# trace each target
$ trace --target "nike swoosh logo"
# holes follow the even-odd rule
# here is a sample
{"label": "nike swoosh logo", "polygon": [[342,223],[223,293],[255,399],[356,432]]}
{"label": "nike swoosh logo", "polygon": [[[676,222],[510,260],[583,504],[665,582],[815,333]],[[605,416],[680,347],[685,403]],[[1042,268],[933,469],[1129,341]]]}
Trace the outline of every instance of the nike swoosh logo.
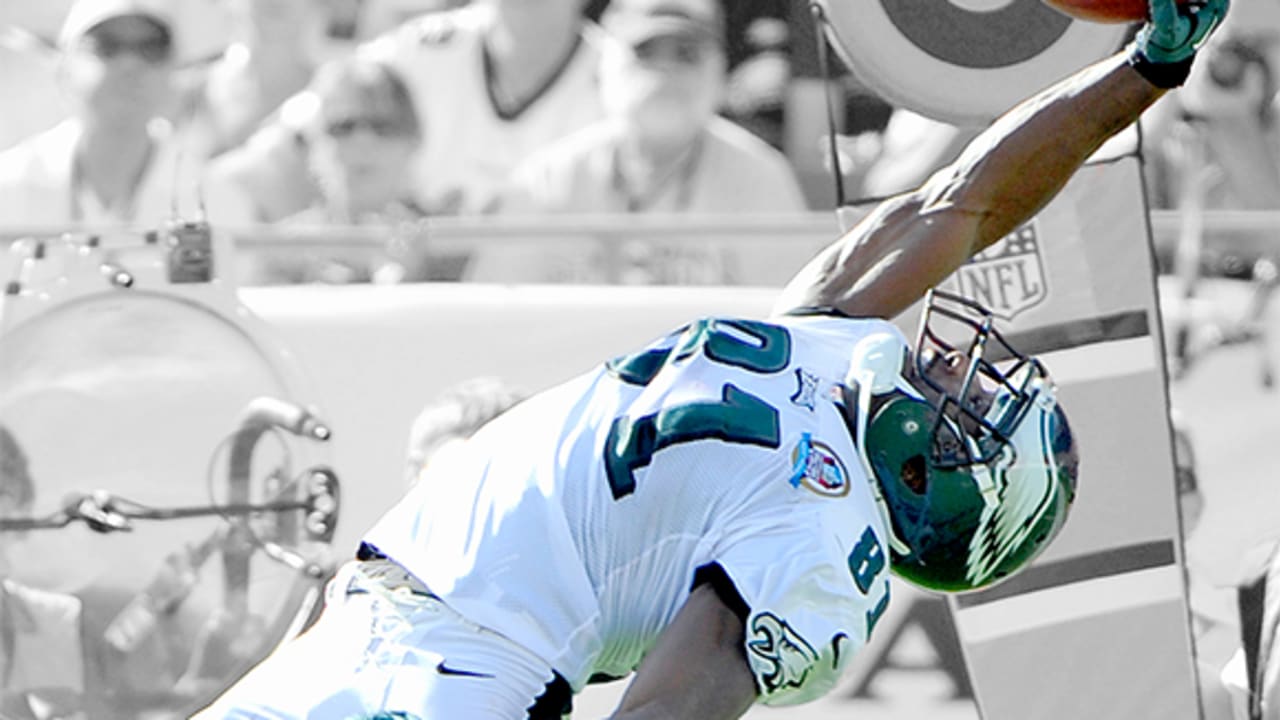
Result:
{"label": "nike swoosh logo", "polygon": [[472,671],[453,668],[446,666],[445,662],[441,661],[437,666],[436,670],[440,675],[482,678],[486,678],[493,679],[494,675]]}

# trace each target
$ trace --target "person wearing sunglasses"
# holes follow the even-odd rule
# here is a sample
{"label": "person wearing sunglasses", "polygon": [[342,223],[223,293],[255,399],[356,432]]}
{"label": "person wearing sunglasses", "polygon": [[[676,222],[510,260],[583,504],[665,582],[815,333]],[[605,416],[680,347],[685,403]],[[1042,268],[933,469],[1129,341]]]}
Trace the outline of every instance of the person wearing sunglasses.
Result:
{"label": "person wearing sunglasses", "polygon": [[67,120],[0,153],[0,227],[49,230],[115,227],[154,228],[172,217],[175,208],[191,217],[203,206],[214,223],[237,224],[245,218],[241,197],[227,186],[201,183],[197,161],[184,155],[167,119],[175,97],[173,79],[178,42],[174,20],[161,0],[78,0],[70,7],[59,36],[57,78],[71,114]]}
{"label": "person wearing sunglasses", "polygon": [[607,47],[601,62],[601,91],[607,119],[541,152],[516,172],[512,197],[508,197],[502,211],[663,213],[804,211],[802,193],[784,158],[741,128],[715,115],[725,93],[726,67],[724,11],[716,0],[614,0],[602,19],[602,27],[618,42]]}
{"label": "person wearing sunglasses", "polygon": [[[599,119],[601,115],[596,70],[603,40],[598,28],[583,15],[584,0],[474,0],[463,7],[419,15],[361,45],[357,50],[393,67],[404,78],[417,106],[425,142],[414,168],[418,201],[436,213],[475,214],[488,207],[514,166],[537,149]],[[292,112],[300,106],[288,101],[248,142],[216,159],[212,168],[252,194],[255,216],[267,222],[286,217],[305,207],[315,189],[306,182],[305,173],[294,172],[305,141],[305,112]]]}
{"label": "person wearing sunglasses", "polygon": [[[607,47],[601,61],[601,94],[607,118],[536,153],[513,172],[507,191],[494,207],[500,214],[664,214],[781,213],[805,211],[806,201],[785,156],[748,131],[717,114],[726,93],[725,18],[719,0],[614,0],[602,18],[602,26],[617,42]],[[626,273],[640,282],[683,283],[732,282],[729,266],[713,248],[682,247],[647,257],[635,257]],[[579,256],[575,273],[563,278],[539,277],[544,280],[600,281],[603,269]],[[551,263],[545,256],[527,261],[505,258],[507,265],[530,273],[530,263]],[[567,259],[560,266],[573,266],[573,259]]]}
{"label": "person wearing sunglasses", "polygon": [[373,256],[343,254],[339,251],[281,253],[264,260],[262,280],[269,282],[348,282],[402,279],[413,242],[408,236],[420,230],[427,213],[414,199],[413,168],[423,141],[418,116],[408,89],[397,70],[360,54],[335,60],[321,68],[309,86],[309,98],[315,105],[306,135],[307,165],[319,195],[310,207],[282,221],[285,225],[310,229],[358,226],[382,226],[388,229],[387,251]]}
{"label": "person wearing sunglasses", "polygon": [[401,76],[389,66],[361,55],[333,62],[318,73],[311,86],[319,107],[308,143],[310,168],[323,197],[321,203],[293,220],[313,220],[349,224],[420,218],[425,212],[413,202],[412,167],[422,143],[422,133],[413,101]]}

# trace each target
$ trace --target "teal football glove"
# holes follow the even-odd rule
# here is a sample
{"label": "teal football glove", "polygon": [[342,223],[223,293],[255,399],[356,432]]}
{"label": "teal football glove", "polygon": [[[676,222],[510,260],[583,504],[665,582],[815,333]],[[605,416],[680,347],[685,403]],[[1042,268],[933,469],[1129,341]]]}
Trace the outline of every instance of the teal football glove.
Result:
{"label": "teal football glove", "polygon": [[1207,40],[1221,22],[1229,7],[1229,0],[1194,0],[1180,8],[1175,0],[1148,0],[1151,18],[1136,36],[1129,62],[1153,84],[1165,88],[1177,87],[1185,81],[1197,51]]}

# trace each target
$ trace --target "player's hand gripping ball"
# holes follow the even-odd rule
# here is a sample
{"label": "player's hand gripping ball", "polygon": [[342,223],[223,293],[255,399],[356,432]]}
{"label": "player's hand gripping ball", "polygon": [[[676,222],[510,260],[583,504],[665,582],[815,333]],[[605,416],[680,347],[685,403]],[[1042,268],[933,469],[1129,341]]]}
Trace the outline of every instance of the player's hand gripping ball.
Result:
{"label": "player's hand gripping ball", "polygon": [[[1147,21],[1150,17],[1149,0],[1042,0],[1048,5],[1070,16],[1086,21],[1104,23],[1131,23]],[[1191,0],[1177,0],[1177,6],[1187,6]]]}

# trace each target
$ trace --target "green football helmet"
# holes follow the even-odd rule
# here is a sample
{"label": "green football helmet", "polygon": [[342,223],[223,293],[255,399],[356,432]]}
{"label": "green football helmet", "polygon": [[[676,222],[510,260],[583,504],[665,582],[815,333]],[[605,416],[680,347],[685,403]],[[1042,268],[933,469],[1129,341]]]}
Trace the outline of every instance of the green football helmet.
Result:
{"label": "green football helmet", "polygon": [[[858,344],[845,390],[847,417],[889,530],[892,569],[902,578],[929,590],[953,592],[976,590],[1001,581],[1031,562],[1061,530],[1075,496],[1078,459],[1075,441],[1043,364],[1014,350],[994,327],[991,312],[966,298],[935,290],[927,296],[913,356],[900,334],[873,336]],[[963,343],[952,342],[958,329],[969,338]]]}

